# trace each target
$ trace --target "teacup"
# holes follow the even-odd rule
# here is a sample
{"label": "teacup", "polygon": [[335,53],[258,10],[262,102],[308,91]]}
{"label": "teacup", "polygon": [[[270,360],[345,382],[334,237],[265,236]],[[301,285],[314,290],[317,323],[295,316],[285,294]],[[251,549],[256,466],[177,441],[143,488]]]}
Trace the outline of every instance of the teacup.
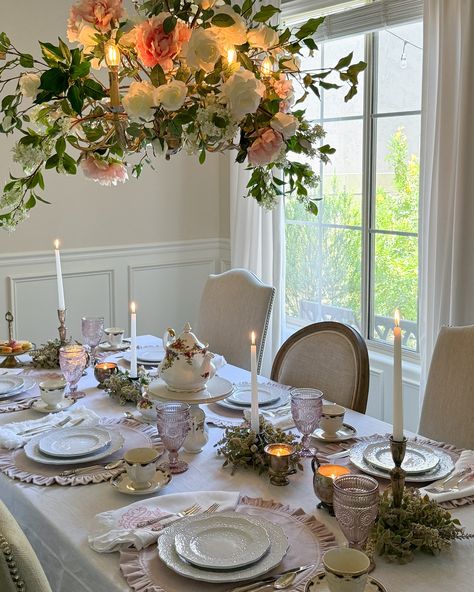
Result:
{"label": "teacup", "polygon": [[326,574],[326,581],[331,592],[363,592],[365,591],[370,563],[369,557],[364,553],[355,549],[341,547],[327,551],[323,557],[323,563]]}
{"label": "teacup", "polygon": [[152,485],[152,481],[156,473],[156,462],[159,457],[159,452],[152,448],[141,447],[128,450],[124,455],[124,459],[127,473],[133,488],[139,490],[148,488]]}
{"label": "teacup", "polygon": [[112,327],[110,328],[105,328],[104,332],[110,345],[115,348],[119,348],[122,344],[123,337],[124,333],[124,329],[116,327]]}
{"label": "teacup", "polygon": [[322,413],[319,426],[327,435],[334,436],[338,430],[342,429],[345,412],[345,408],[337,404],[324,404],[322,407]]}
{"label": "teacup", "polygon": [[40,392],[42,400],[44,401],[49,409],[57,409],[58,407],[64,399],[64,395],[66,383],[63,379],[53,379],[51,380],[46,380],[39,383]]}

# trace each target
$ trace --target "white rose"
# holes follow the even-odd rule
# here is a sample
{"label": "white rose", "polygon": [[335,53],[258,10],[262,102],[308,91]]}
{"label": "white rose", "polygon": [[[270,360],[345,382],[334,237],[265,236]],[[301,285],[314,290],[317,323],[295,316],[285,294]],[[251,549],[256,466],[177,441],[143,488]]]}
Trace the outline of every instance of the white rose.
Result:
{"label": "white rose", "polygon": [[223,50],[218,38],[212,33],[212,28],[208,29],[196,28],[193,31],[185,51],[185,58],[189,67],[195,70],[202,69],[208,72],[213,71],[216,62],[223,54]]}
{"label": "white rose", "polygon": [[127,114],[133,118],[139,118],[148,119],[152,117],[153,113],[153,107],[156,106],[154,94],[156,90],[150,82],[132,82],[128,92],[123,98],[123,105]]}
{"label": "white rose", "polygon": [[183,81],[173,80],[165,85],[158,87],[155,91],[155,102],[161,105],[166,111],[177,111],[183,106],[187,92],[187,86]]}
{"label": "white rose", "polygon": [[274,116],[270,122],[270,126],[276,131],[280,133],[285,139],[289,139],[290,137],[294,136],[299,126],[299,121],[293,115],[281,112],[277,112]]}
{"label": "white rose", "polygon": [[39,87],[41,82],[40,78],[37,74],[33,73],[26,73],[21,76],[19,83],[20,90],[23,96],[28,98],[35,99],[38,93]]}
{"label": "white rose", "polygon": [[215,26],[211,27],[213,34],[217,36],[226,50],[236,45],[241,45],[247,42],[247,32],[245,22],[240,15],[233,10],[231,6],[225,5],[215,10],[215,15],[224,14],[228,15],[234,20],[234,24],[227,27],[219,27]]}
{"label": "white rose", "polygon": [[256,28],[251,30],[247,34],[247,39],[251,47],[259,48],[265,50],[265,51],[274,46],[278,43],[279,39],[278,33],[273,29],[267,26],[262,24]]}
{"label": "white rose", "polygon": [[253,73],[245,69],[241,69],[230,77],[221,87],[222,94],[233,117],[238,121],[242,119],[246,114],[255,113],[265,92],[265,86],[261,81],[257,79]]}

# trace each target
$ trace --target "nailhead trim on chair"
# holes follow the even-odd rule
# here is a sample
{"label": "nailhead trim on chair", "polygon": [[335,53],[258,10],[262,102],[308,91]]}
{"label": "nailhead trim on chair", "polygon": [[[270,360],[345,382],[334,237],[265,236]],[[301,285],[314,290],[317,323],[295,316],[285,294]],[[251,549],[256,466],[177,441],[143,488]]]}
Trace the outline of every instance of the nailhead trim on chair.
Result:
{"label": "nailhead trim on chair", "polygon": [[0,552],[3,553],[12,581],[15,585],[18,592],[26,592],[26,588],[25,584],[23,580],[18,573],[18,569],[15,561],[11,547],[6,538],[2,535],[0,535]]}

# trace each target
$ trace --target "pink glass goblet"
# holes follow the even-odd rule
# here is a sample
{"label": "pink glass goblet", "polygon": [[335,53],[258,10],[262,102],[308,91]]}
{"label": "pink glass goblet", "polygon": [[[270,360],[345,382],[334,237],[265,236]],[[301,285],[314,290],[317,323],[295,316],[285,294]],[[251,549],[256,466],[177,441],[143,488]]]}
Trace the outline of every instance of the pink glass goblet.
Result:
{"label": "pink glass goblet", "polygon": [[157,428],[163,444],[168,452],[168,462],[159,466],[173,474],[182,473],[188,469],[188,464],[184,461],[178,459],[178,452],[182,445],[190,429],[190,406],[186,403],[179,403],[164,403],[157,406]]}
{"label": "pink glass goblet", "polygon": [[77,385],[87,364],[87,354],[85,348],[80,345],[67,345],[60,348],[59,353],[59,361],[60,367],[68,386],[68,394],[73,398],[77,397]]}
{"label": "pink glass goblet", "polygon": [[104,326],[104,317],[83,317],[81,320],[83,343],[89,347],[90,355],[90,366],[94,367],[96,359],[96,349],[100,342],[103,334]]}
{"label": "pink glass goblet", "polygon": [[323,394],[319,389],[303,388],[293,388],[290,394],[292,417],[295,423],[296,428],[302,433],[302,449],[299,454],[303,457],[313,457],[316,453],[316,449],[309,446],[310,440],[309,435],[318,427],[322,412],[322,402]]}
{"label": "pink glass goblet", "polygon": [[349,474],[338,477],[334,481],[333,505],[336,518],[342,531],[348,540],[350,548],[363,550],[371,528],[375,521],[378,513],[379,497],[379,486],[377,480],[364,475]]}

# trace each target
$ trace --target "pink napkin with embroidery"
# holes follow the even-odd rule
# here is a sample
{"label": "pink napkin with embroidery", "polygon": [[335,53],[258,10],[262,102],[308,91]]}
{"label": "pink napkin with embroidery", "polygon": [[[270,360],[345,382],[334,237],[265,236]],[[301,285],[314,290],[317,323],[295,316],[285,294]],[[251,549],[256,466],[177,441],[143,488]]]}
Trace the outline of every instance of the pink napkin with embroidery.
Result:
{"label": "pink napkin with embroidery", "polygon": [[94,516],[93,525],[88,537],[89,544],[92,549],[100,553],[108,553],[120,550],[121,546],[132,546],[139,550],[153,543],[158,539],[160,532],[152,530],[152,526],[137,529],[137,524],[153,519],[159,520],[167,518],[197,503],[204,510],[214,503],[219,503],[218,511],[228,511],[236,508],[240,496],[240,492],[216,491],[201,491],[171,494],[140,501],[116,510],[104,512]]}

